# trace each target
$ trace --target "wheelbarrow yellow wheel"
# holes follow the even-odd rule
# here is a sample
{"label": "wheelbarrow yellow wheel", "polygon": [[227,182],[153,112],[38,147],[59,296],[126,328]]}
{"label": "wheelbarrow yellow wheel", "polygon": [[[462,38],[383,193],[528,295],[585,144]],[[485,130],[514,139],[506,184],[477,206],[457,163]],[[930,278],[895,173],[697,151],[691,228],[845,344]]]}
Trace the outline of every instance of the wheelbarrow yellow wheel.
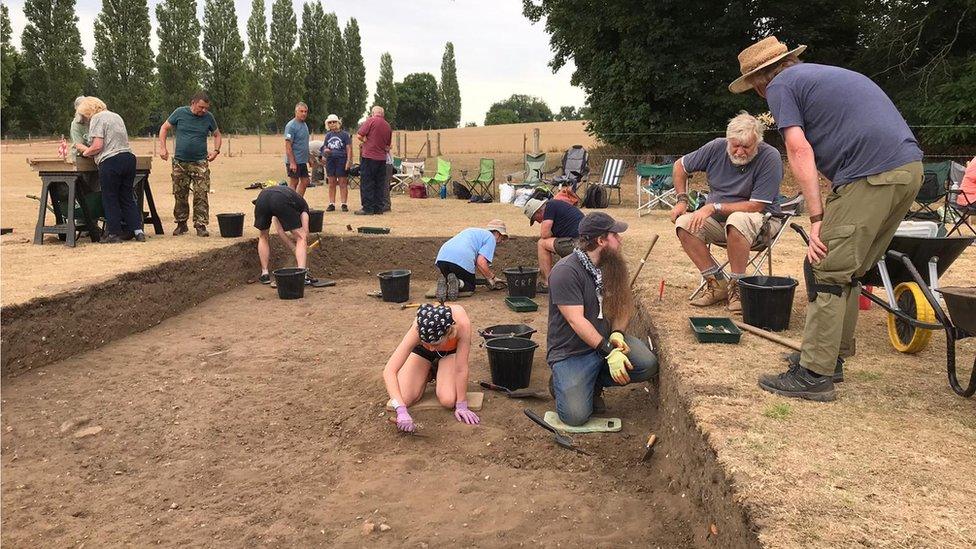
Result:
{"label": "wheelbarrow yellow wheel", "polygon": [[[920,352],[927,346],[932,336],[933,331],[928,329],[914,327],[890,312],[887,321],[888,332],[891,343],[900,352],[912,354]],[[894,291],[896,301],[899,309],[907,315],[921,322],[932,323],[936,321],[934,310],[930,306],[918,284],[914,282],[907,282],[897,285]]]}

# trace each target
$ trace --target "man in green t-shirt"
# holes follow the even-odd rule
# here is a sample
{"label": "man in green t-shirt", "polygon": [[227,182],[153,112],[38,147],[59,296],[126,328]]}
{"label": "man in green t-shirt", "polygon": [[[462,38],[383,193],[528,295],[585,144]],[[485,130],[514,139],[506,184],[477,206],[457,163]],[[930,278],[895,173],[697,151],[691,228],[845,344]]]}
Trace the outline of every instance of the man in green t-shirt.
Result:
{"label": "man in green t-shirt", "polygon": [[[220,153],[222,139],[214,116],[209,112],[210,102],[208,95],[202,91],[197,93],[191,98],[189,106],[178,107],[161,126],[159,136],[160,158],[166,161],[169,157],[166,141],[167,132],[175,127],[176,144],[172,165],[173,192],[175,200],[174,217],[177,224],[173,234],[180,235],[188,232],[189,206],[188,198],[191,187],[194,195],[193,208],[193,221],[198,236],[209,236],[206,226],[209,220],[208,196],[210,189],[210,172],[209,165]],[[214,150],[208,154],[207,149],[207,138],[211,132],[214,138]]]}

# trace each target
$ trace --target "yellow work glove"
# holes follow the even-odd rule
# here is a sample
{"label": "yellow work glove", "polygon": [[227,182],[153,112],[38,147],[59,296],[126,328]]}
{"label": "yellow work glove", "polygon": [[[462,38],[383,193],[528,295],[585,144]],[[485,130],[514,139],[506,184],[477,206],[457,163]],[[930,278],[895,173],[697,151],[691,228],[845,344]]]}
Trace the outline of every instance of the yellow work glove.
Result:
{"label": "yellow work glove", "polygon": [[625,341],[624,334],[620,331],[613,331],[609,337],[609,341],[616,347],[621,349],[624,354],[629,354],[630,349]]}
{"label": "yellow work glove", "polygon": [[615,348],[606,358],[610,371],[611,378],[619,385],[627,385],[630,381],[628,370],[633,370],[633,367],[621,348]]}

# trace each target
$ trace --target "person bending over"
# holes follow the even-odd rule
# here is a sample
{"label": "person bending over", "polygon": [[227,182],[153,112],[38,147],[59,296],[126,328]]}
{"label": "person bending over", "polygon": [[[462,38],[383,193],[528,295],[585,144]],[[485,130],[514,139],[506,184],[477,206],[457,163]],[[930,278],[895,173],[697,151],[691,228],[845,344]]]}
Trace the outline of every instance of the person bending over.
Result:
{"label": "person bending over", "polygon": [[547,362],[551,368],[550,391],[555,399],[558,416],[566,424],[576,426],[586,423],[594,413],[602,413],[607,409],[602,397],[603,388],[650,380],[658,371],[657,358],[643,341],[624,332],[632,316],[634,308],[625,262],[620,251],[622,236],[628,225],[602,212],[594,212],[585,216],[579,227],[579,246],[554,266],[549,278],[549,299],[547,345]]}
{"label": "person bending over", "polygon": [[489,288],[494,289],[500,285],[490,267],[497,245],[509,239],[505,223],[498,219],[494,219],[484,228],[466,228],[443,244],[439,250],[435,263],[442,275],[438,282],[435,294],[441,301],[452,301],[458,298],[472,295],[475,289],[476,272],[480,272],[487,279]]}
{"label": "person bending over", "polygon": [[536,222],[540,222],[540,237],[537,244],[537,251],[541,277],[537,286],[537,291],[541,293],[548,293],[548,279],[553,263],[552,255],[556,254],[560,259],[572,253],[579,234],[579,224],[584,215],[580,209],[566,201],[553,199],[544,201],[535,199],[531,199],[526,202],[523,212],[530,220],[530,226]]}
{"label": "person bending over", "polygon": [[384,367],[383,378],[397,415],[396,424],[398,429],[405,432],[416,431],[416,426],[407,408],[420,400],[428,383],[434,380],[437,399],[444,408],[453,409],[457,421],[474,426],[481,421],[468,407],[466,398],[469,369],[469,359],[472,337],[472,327],[465,309],[459,305],[440,305],[424,304],[418,310],[416,317],[405,335]]}
{"label": "person bending over", "polygon": [[[278,236],[294,254],[298,268],[306,269],[309,228],[309,206],[303,197],[295,190],[288,186],[278,185],[262,190],[255,201],[254,225],[260,232],[258,243],[258,252],[261,268],[261,274],[259,280],[262,284],[270,284],[271,278],[269,272],[270,250],[270,239],[269,230],[273,223]],[[315,280],[306,272],[306,284],[310,284]]]}

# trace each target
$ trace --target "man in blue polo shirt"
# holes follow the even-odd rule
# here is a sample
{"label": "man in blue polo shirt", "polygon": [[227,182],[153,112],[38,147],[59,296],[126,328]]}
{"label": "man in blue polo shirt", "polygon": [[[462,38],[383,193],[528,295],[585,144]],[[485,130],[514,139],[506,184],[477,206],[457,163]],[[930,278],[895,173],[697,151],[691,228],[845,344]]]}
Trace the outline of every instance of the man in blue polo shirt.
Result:
{"label": "man in blue polo shirt", "polygon": [[[811,223],[809,243],[804,268],[809,303],[800,354],[792,356],[786,373],[762,376],[758,383],[763,390],[790,397],[827,401],[835,399],[834,382],[842,380],[841,354],[853,355],[859,291],[857,282],[883,255],[922,184],[922,151],[902,115],[884,92],[866,76],[840,67],[802,63],[798,57],[805,49],[804,45],[792,50],[772,36],[745,48],[738,56],[742,76],[729,86],[734,94],[752,90],[766,99],[786,146],[790,168],[805,197]],[[832,184],[825,206],[821,201],[818,171]]]}
{"label": "man in blue polo shirt", "polygon": [[[686,253],[700,271],[706,283],[703,295],[690,304],[703,307],[727,301],[730,313],[741,313],[737,281],[745,273],[751,248],[762,233],[765,213],[779,213],[778,201],[783,173],[783,166],[779,151],[763,141],[764,124],[744,111],[729,121],[725,137],[712,140],[697,150],[678,159],[673,168],[673,178],[678,200],[671,213],[671,219],[676,225],[676,233]],[[687,213],[688,204],[687,185],[688,173],[706,172],[709,188],[707,203],[693,213]],[[709,251],[707,244],[721,244],[727,247],[731,281],[727,278]],[[778,220],[770,219],[770,230],[778,230]]]}
{"label": "man in blue polo shirt", "polygon": [[308,106],[300,101],[295,108],[295,117],[286,124],[284,133],[285,143],[285,161],[289,183],[289,187],[296,190],[303,197],[309,182],[308,164],[309,160],[309,131],[305,121],[308,114]]}
{"label": "man in blue polo shirt", "polygon": [[537,244],[537,253],[540,269],[540,279],[537,286],[537,293],[548,293],[548,278],[553,266],[553,253],[562,258],[572,253],[576,246],[579,233],[579,225],[584,216],[580,209],[565,201],[553,199],[547,200],[530,199],[526,203],[522,212],[530,219],[530,226],[536,222],[540,222],[540,237]]}

